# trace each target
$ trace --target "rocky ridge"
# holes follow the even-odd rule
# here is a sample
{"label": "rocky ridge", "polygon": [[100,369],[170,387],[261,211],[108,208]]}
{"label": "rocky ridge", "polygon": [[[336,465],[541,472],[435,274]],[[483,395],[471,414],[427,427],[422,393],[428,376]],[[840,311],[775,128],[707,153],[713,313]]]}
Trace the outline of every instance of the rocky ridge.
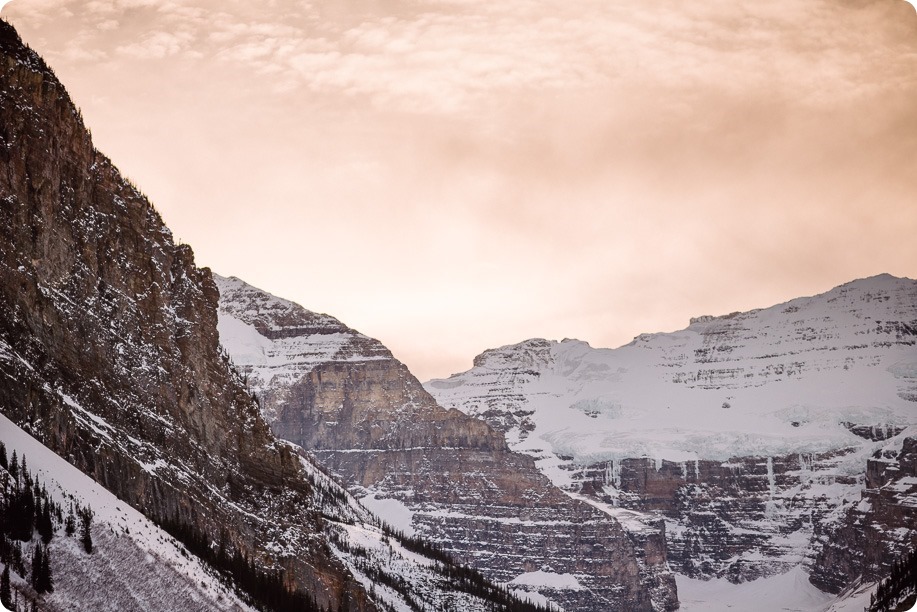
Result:
{"label": "rocky ridge", "polygon": [[[220,332],[223,345],[256,393],[276,435],[300,445],[346,482],[365,504],[395,527],[427,538],[489,576],[523,591],[531,589],[570,610],[664,610],[677,606],[674,583],[666,565],[664,537],[659,521],[641,522],[636,515],[574,499],[554,487],[537,471],[531,458],[509,451],[502,435],[478,419],[439,406],[400,362],[381,344],[324,315],[314,314],[291,302],[273,297],[234,278],[216,278],[220,291]],[[625,520],[630,529],[624,531],[615,516]]]}
{"label": "rocky ridge", "polygon": [[725,577],[737,582],[782,572],[803,562],[818,575],[824,536],[842,522],[849,506],[858,502],[865,480],[865,463],[878,448],[900,443],[906,427],[917,421],[917,282],[884,275],[849,283],[824,294],[750,312],[693,319],[686,330],[663,334],[644,334],[619,349],[594,349],[584,342],[535,340],[483,352],[470,371],[424,385],[441,404],[481,417],[503,432],[512,449],[530,454],[557,485],[621,507],[653,512],[666,519],[671,568],[693,577]]}

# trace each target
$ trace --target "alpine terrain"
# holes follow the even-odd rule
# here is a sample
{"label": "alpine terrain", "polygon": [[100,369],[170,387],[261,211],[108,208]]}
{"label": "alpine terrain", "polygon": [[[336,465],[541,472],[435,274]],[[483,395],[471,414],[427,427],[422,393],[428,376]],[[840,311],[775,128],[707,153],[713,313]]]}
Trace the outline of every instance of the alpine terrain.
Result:
{"label": "alpine terrain", "polygon": [[570,610],[669,610],[678,606],[674,578],[667,566],[663,522],[653,517],[645,521],[636,513],[565,493],[538,471],[532,457],[511,451],[501,433],[479,419],[439,406],[418,381],[382,344],[353,330],[330,316],[311,312],[296,304],[273,296],[234,278],[215,277],[220,293],[219,327],[221,342],[258,397],[261,409],[277,436],[301,446],[346,483],[363,504],[398,529],[430,541],[490,577]]}
{"label": "alpine terrain", "polygon": [[[0,599],[6,608],[49,610],[536,610],[472,570],[460,566],[422,540],[405,538],[386,529],[297,447],[272,435],[254,397],[218,341],[217,288],[208,269],[196,268],[191,248],[176,243],[151,204],[94,146],[78,112],[55,75],[6,22],[0,21],[0,412]],[[628,539],[610,537],[622,577],[638,575]],[[646,591],[633,579],[635,598]],[[502,438],[491,435],[491,444],[502,447]]]}
{"label": "alpine terrain", "polygon": [[665,521],[669,566],[684,577],[727,580],[735,584],[803,569],[812,583],[827,593],[842,593],[886,577],[895,561],[917,542],[917,281],[885,275],[849,282],[826,293],[759,310],[693,319],[686,329],[672,333],[644,334],[618,349],[596,349],[578,340],[551,341],[536,339],[483,352],[469,371],[424,385],[440,404],[483,419],[503,434],[511,449],[529,455],[554,484],[575,495],[620,508],[652,513]]}

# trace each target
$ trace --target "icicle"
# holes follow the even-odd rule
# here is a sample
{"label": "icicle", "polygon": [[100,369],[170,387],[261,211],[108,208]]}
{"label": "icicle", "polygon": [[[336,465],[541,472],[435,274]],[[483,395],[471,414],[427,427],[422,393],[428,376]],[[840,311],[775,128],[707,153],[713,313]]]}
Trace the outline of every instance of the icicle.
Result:
{"label": "icicle", "polygon": [[620,488],[621,480],[621,464],[614,459],[613,458],[610,462],[606,463],[606,468],[604,478],[606,484],[612,484],[616,489]]}
{"label": "icicle", "polygon": [[770,516],[774,515],[776,511],[776,505],[774,500],[776,485],[773,463],[773,457],[767,457],[767,473],[769,488],[769,499],[765,505],[765,515]]}
{"label": "icicle", "polygon": [[769,498],[772,499],[774,498],[776,484],[772,457],[767,457],[767,474],[769,486]]}

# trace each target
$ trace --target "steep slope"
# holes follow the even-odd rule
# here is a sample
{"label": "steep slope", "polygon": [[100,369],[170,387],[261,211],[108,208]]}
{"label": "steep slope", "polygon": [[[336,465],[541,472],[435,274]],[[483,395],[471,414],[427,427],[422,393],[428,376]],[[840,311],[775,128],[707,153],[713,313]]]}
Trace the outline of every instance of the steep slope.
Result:
{"label": "steep slope", "polygon": [[472,370],[425,384],[440,403],[483,418],[505,433],[511,448],[531,455],[556,484],[620,506],[660,513],[668,519],[670,564],[688,576],[723,576],[735,582],[788,570],[803,561],[810,563],[822,544],[816,536],[841,520],[847,506],[859,500],[867,460],[874,451],[917,420],[917,282],[885,275],[849,283],[825,294],[751,312],[693,319],[688,329],[672,333],[642,335],[619,349],[594,349],[584,342],[535,340],[487,351],[476,358]]}
{"label": "steep slope", "polygon": [[[215,277],[220,290],[220,340],[255,391],[276,435],[302,446],[343,479],[364,503],[396,527],[428,539],[494,578],[521,590],[531,589],[572,610],[629,610],[670,609],[676,604],[674,584],[665,564],[664,536],[658,524],[643,524],[631,513],[599,508],[564,494],[538,473],[531,458],[508,451],[503,437],[481,421],[438,406],[406,368],[384,346],[325,315],[314,314],[293,303],[262,292],[237,279]],[[627,516],[631,530],[626,533],[612,515]]]}
{"label": "steep slope", "polygon": [[445,561],[420,556],[369,523],[374,519],[293,445],[274,438],[250,392],[219,346],[216,312],[218,293],[208,270],[195,267],[191,248],[176,244],[150,203],[96,150],[66,91],[43,61],[23,44],[10,24],[0,23],[0,412],[117,497],[180,538],[194,554],[218,566],[265,609],[405,610],[454,606],[472,611],[526,609],[493,587]]}
{"label": "steep slope", "polygon": [[[74,537],[66,537],[61,529],[49,544],[53,557],[54,592],[42,600],[43,610],[90,610],[97,611],[143,610],[147,612],[170,612],[177,610],[207,612],[251,610],[217,579],[214,572],[192,555],[176,540],[137,511],[45,447],[0,414],[0,439],[9,455],[16,453],[20,460],[25,459],[31,472],[47,489],[52,499],[66,509],[72,504],[93,509],[94,516],[91,530],[94,547],[93,554],[87,554]],[[31,559],[36,537],[23,551],[23,559]],[[17,576],[14,571],[13,585],[24,585],[25,576]],[[0,481],[6,481],[10,475],[0,467]]]}

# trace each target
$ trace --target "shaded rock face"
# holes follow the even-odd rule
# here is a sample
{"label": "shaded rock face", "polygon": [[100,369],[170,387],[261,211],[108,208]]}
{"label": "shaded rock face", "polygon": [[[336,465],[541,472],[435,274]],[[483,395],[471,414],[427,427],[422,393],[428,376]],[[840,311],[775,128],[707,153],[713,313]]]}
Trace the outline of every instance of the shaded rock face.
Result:
{"label": "shaded rock face", "polygon": [[322,605],[346,604],[351,610],[373,609],[363,590],[329,551],[299,459],[287,445],[277,442],[219,346],[216,309],[218,293],[208,270],[195,268],[191,249],[174,243],[170,233],[147,200],[92,145],[90,138],[66,91],[43,62],[22,44],[12,26],[0,21],[0,389],[0,410],[46,445],[153,519],[178,521],[215,540],[225,530],[230,548],[242,551],[263,567],[286,568],[289,585],[312,593]]}
{"label": "shaded rock face", "polygon": [[905,431],[905,437],[877,451],[866,465],[866,487],[859,502],[847,509],[841,520],[828,526],[818,534],[823,544],[815,560],[811,581],[823,590],[836,594],[860,578],[866,581],[878,581],[890,575],[892,563],[917,547],[917,437],[913,428]]}
{"label": "shaded rock face", "polygon": [[276,434],[307,449],[395,527],[414,531],[498,581],[508,582],[524,573],[541,571],[575,576],[578,588],[537,588],[540,592],[570,610],[662,610],[677,607],[674,580],[667,567],[662,523],[640,523],[626,532],[610,514],[565,494],[539,473],[532,457],[510,452],[502,435],[478,419],[439,406],[407,369],[378,342],[287,301],[262,293],[234,278],[216,278],[220,291],[220,339],[257,394]]}
{"label": "shaded rock face", "polygon": [[737,583],[785,572],[802,563],[810,564],[817,549],[814,544],[817,535],[858,492],[863,479],[847,473],[848,451],[820,455],[798,454],[780,457],[752,457],[734,458],[725,462],[705,460],[678,462],[640,458],[596,464],[584,469],[573,469],[571,477],[583,493],[615,506],[664,515],[667,525],[668,562],[674,570],[694,578],[724,578]]}

